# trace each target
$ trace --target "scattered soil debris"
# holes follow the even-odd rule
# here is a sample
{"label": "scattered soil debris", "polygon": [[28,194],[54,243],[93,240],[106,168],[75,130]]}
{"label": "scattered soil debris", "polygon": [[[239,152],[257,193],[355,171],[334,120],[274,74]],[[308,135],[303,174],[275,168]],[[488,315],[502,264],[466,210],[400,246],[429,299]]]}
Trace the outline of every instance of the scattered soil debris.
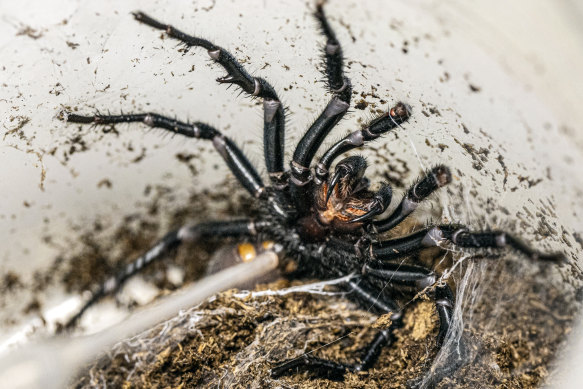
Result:
{"label": "scattered soil debris", "polygon": [[35,40],[39,39],[43,36],[43,32],[35,29],[29,26],[23,26],[16,34],[16,36],[26,36]]}
{"label": "scattered soil debris", "polygon": [[6,272],[2,277],[0,284],[0,293],[4,294],[7,293],[12,292],[24,286],[19,277],[16,273],[12,272]]}
{"label": "scattered soil debris", "polygon": [[454,137],[454,141],[460,145],[472,158],[474,162],[473,166],[475,170],[480,170],[484,167],[484,163],[488,162],[488,157],[490,152],[487,148],[481,147],[480,149],[476,149],[473,144],[462,142],[455,138]]}
{"label": "scattered soil debris", "polygon": [[78,47],[80,46],[80,44],[68,41],[66,41],[67,46],[74,50]]}
{"label": "scattered soil debris", "polygon": [[470,83],[469,86],[469,87],[471,91],[472,92],[476,93],[481,91],[481,87],[479,87],[475,85]]}
{"label": "scattered soil debris", "polygon": [[109,179],[105,178],[101,180],[100,180],[97,185],[98,188],[104,188],[111,189],[113,185],[111,181]]}
{"label": "scattered soil debris", "polygon": [[15,135],[19,137],[19,139],[25,141],[26,141],[28,145],[30,141],[23,133],[22,129],[26,124],[30,122],[30,118],[26,116],[17,116],[11,116],[9,120],[11,123],[16,122],[12,128],[3,127],[7,129],[3,137],[5,141],[7,136]]}
{"label": "scattered soil debris", "polygon": [[356,102],[354,107],[357,109],[362,110],[366,109],[369,103],[367,102],[363,99],[360,100]]}

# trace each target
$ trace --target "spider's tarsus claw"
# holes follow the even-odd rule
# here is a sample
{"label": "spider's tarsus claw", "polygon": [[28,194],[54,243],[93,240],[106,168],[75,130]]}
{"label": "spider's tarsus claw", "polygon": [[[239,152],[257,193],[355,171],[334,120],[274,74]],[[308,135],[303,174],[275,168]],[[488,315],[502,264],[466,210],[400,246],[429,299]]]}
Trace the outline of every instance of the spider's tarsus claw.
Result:
{"label": "spider's tarsus claw", "polygon": [[379,191],[378,191],[373,200],[374,201],[368,212],[349,221],[352,222],[350,223],[367,221],[381,214],[386,210],[390,203],[392,198],[392,190],[390,185],[384,182],[383,185]]}

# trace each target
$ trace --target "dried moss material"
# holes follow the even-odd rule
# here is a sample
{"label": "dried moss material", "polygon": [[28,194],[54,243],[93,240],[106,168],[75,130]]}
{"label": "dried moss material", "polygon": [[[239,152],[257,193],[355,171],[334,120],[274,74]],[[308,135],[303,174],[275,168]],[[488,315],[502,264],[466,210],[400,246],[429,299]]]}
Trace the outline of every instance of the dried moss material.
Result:
{"label": "dried moss material", "polygon": [[[260,388],[277,386],[288,388],[401,388],[409,386],[430,369],[437,352],[435,345],[438,321],[431,301],[423,299],[410,303],[406,312],[404,327],[397,332],[397,340],[393,346],[385,348],[374,368],[365,372],[347,374],[343,382],[315,378],[306,373],[283,377],[276,381],[269,376],[269,369],[276,362],[312,351],[318,356],[343,361],[354,361],[375,332],[376,317],[346,301],[341,295],[327,296],[300,293],[255,297],[236,295],[233,291],[224,293],[176,318],[118,346],[83,373],[71,387],[82,388],[106,384],[110,387],[138,388],[169,387],[191,388],[198,387]],[[490,272],[484,281],[488,295],[482,294],[465,312],[465,318],[471,313],[472,321],[466,321],[464,333],[469,352],[466,365],[443,379],[437,388],[536,388],[548,377],[553,356],[570,328],[575,308],[572,295],[544,283],[536,271],[511,284],[497,283],[498,287],[489,283],[489,279],[510,280],[512,275],[508,271],[512,261]],[[289,282],[283,280],[268,286],[272,290],[288,286]]]}

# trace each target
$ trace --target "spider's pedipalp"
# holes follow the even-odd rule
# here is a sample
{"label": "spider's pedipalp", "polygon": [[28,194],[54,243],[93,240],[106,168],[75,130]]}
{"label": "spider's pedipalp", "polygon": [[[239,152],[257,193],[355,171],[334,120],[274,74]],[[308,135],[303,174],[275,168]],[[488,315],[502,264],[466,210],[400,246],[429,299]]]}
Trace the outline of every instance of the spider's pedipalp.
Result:
{"label": "spider's pedipalp", "polygon": [[384,232],[389,230],[398,225],[418,207],[420,203],[438,189],[450,183],[451,181],[451,174],[450,169],[443,165],[439,165],[429,171],[414,184],[410,187],[407,193],[394,211],[385,219],[373,222],[374,229],[378,232]]}
{"label": "spider's pedipalp", "polygon": [[320,184],[326,180],[328,176],[330,167],[335,159],[342,154],[359,147],[363,146],[365,142],[374,140],[405,122],[409,117],[409,113],[404,104],[399,102],[396,106],[392,108],[386,113],[374,119],[366,126],[362,129],[353,132],[341,140],[337,142],[327,150],[321,158],[316,168],[316,182]]}

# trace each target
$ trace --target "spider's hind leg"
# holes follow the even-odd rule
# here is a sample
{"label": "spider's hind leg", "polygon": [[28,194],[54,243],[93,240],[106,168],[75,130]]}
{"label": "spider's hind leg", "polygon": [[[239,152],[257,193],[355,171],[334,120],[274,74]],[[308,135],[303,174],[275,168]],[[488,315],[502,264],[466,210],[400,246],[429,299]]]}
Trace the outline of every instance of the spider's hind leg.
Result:
{"label": "spider's hind leg", "polygon": [[206,222],[194,225],[184,227],[168,233],[151,248],[139,257],[125,266],[119,273],[111,277],[89,293],[89,295],[79,309],[66,323],[62,329],[68,329],[73,327],[85,312],[89,308],[106,296],[116,292],[128,279],[141,271],[146,267],[159,260],[185,242],[190,242],[198,240],[202,238],[222,238],[244,236],[251,236],[256,234],[258,229],[262,227],[261,223],[256,223],[251,220],[246,219],[244,220],[222,221]]}
{"label": "spider's hind leg", "polygon": [[393,343],[395,339],[393,332],[402,325],[401,319],[402,313],[399,307],[391,300],[387,298],[381,298],[381,294],[376,290],[365,285],[361,285],[357,280],[352,280],[347,282],[347,291],[351,299],[368,304],[377,311],[384,314],[391,314],[391,323],[388,328],[380,329],[374,337],[364,348],[364,350],[358,362],[353,364],[331,361],[326,359],[315,357],[310,354],[306,353],[299,357],[287,360],[280,363],[271,369],[271,375],[275,378],[288,374],[301,371],[309,371],[318,376],[324,376],[330,378],[342,378],[345,373],[350,371],[352,372],[365,371],[372,367],[377,360],[383,348]]}

